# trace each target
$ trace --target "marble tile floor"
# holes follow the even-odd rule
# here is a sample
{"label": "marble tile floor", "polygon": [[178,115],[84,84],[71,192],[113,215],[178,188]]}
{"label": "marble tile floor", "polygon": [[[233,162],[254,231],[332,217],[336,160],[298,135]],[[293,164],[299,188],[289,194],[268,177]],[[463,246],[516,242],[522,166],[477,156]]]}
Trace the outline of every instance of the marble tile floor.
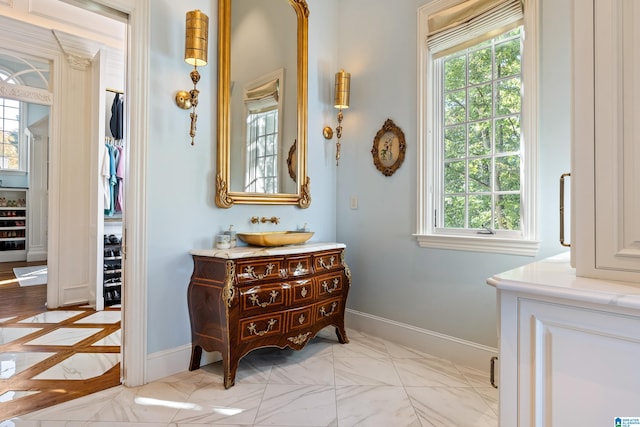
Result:
{"label": "marble tile floor", "polygon": [[76,398],[120,384],[120,333],[121,311],[115,308],[97,312],[89,307],[67,307],[62,309],[4,317],[0,317],[0,420]]}
{"label": "marble tile floor", "polygon": [[131,427],[155,426],[162,427],[238,426],[271,427],[295,426],[300,427],[330,426],[335,427],[360,426],[391,427],[411,426],[420,427],[476,427],[497,426],[498,394],[490,385],[487,373],[455,365],[448,361],[348,329],[350,343],[342,345],[336,342],[333,328],[326,328],[302,350],[259,349],[241,359],[236,379],[236,385],[227,390],[223,389],[221,361],[191,372],[187,371],[135,388],[119,386],[8,420],[0,423],[0,427],[104,427],[108,426]]}

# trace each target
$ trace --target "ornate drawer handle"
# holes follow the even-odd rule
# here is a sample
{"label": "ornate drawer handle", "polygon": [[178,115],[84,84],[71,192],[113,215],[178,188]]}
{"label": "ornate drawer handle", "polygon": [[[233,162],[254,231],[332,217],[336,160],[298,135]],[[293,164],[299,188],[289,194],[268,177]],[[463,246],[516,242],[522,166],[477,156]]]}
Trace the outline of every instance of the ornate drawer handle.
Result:
{"label": "ornate drawer handle", "polygon": [[288,340],[297,345],[299,345],[305,342],[309,336],[310,334],[310,332],[308,332],[304,334],[299,334],[298,336],[292,337],[288,337]]}
{"label": "ornate drawer handle", "polygon": [[296,267],[294,271],[294,275],[300,275],[306,273],[306,269],[305,268],[301,262],[299,262]]}
{"label": "ornate drawer handle", "polygon": [[330,293],[338,289],[339,280],[338,278],[334,278],[333,281],[333,287],[331,288],[328,287],[328,284],[326,280],[322,283],[322,286],[325,291],[325,292]]}
{"label": "ornate drawer handle", "polygon": [[305,322],[306,318],[304,315],[305,314],[301,314],[298,319],[299,324],[301,325]]}
{"label": "ornate drawer handle", "polygon": [[325,308],[323,305],[320,310],[320,314],[324,317],[328,317],[335,313],[335,308],[336,310],[338,304],[337,302],[333,302],[331,305],[331,311],[327,313]]}
{"label": "ornate drawer handle", "polygon": [[302,297],[305,298],[308,293],[308,291],[306,287],[307,286],[303,287],[302,286],[301,293],[300,291]]}
{"label": "ornate drawer handle", "polygon": [[257,305],[263,308],[266,307],[271,304],[275,303],[279,292],[275,290],[272,290],[269,295],[270,295],[270,299],[266,302],[260,303],[258,294],[252,294],[249,298],[252,303],[253,306]]}
{"label": "ornate drawer handle", "polygon": [[329,260],[329,265],[327,266],[324,260],[324,258],[320,258],[318,262],[320,266],[326,269],[330,269],[333,268],[335,261],[335,256],[331,256]]}
{"label": "ornate drawer handle", "polygon": [[249,266],[245,267],[245,273],[249,274],[252,278],[256,279],[261,280],[268,276],[272,274],[275,264],[271,263],[270,263],[265,266],[265,270],[264,274],[256,273],[255,274],[255,269],[253,266]]}
{"label": "ornate drawer handle", "polygon": [[262,336],[266,334],[271,331],[277,322],[277,320],[272,318],[268,322],[267,328],[266,329],[262,331],[258,331],[256,330],[256,326],[253,322],[248,325],[248,329],[250,333],[250,335]]}

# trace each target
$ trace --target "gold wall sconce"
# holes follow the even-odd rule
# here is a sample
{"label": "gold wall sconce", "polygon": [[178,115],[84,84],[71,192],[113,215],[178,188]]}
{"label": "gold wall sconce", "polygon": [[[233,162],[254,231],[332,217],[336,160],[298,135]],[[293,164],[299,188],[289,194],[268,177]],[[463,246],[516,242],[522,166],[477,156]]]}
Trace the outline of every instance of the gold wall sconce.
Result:
{"label": "gold wall sconce", "polygon": [[207,15],[198,10],[194,10],[186,13],[185,52],[184,59],[187,64],[194,66],[194,70],[190,72],[190,77],[193,84],[193,89],[189,91],[183,90],[178,91],[175,96],[175,101],[178,107],[185,109],[192,109],[190,115],[191,121],[189,134],[191,137],[191,145],[194,145],[194,140],[196,133],[196,125],[197,119],[196,108],[198,104],[198,98],[199,92],[196,87],[200,79],[200,75],[197,69],[198,66],[205,66],[208,61],[208,37],[209,19]]}
{"label": "gold wall sconce", "polygon": [[[350,84],[350,74],[341,69],[338,73],[335,74],[335,86],[334,107],[338,109],[338,125],[336,129],[336,135],[337,139],[336,146],[336,166],[338,166],[340,157],[340,151],[341,145],[340,141],[342,134],[342,125],[343,115],[342,110],[349,108]],[[330,140],[333,136],[333,129],[326,125],[323,129],[323,135],[325,139]]]}

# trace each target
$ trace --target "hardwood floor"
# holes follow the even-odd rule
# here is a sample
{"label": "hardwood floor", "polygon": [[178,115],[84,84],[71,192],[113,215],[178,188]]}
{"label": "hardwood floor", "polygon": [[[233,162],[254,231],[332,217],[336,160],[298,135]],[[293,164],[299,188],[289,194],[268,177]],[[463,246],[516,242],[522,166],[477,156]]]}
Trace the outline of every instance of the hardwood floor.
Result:
{"label": "hardwood floor", "polygon": [[31,313],[35,310],[41,310],[46,309],[46,285],[40,285],[21,287],[14,274],[13,268],[30,266],[43,265],[42,261],[34,262],[10,262],[0,263],[0,318],[27,313]]}
{"label": "hardwood floor", "polygon": [[18,262],[14,263],[0,263],[0,421],[60,403],[120,384],[120,308],[110,308],[99,313],[86,306],[65,307],[49,311],[46,306],[46,285],[20,287],[12,268],[33,265],[42,265],[42,262],[29,263]]}

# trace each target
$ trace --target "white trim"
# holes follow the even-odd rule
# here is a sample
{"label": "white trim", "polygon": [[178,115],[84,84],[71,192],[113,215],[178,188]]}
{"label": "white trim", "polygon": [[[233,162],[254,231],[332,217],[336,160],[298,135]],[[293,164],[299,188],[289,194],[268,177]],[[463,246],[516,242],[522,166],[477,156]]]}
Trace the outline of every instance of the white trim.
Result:
{"label": "white trim", "polygon": [[[349,328],[395,343],[433,355],[450,361],[456,364],[488,372],[491,357],[498,355],[497,349],[428,330],[361,312],[347,308],[345,321]],[[191,343],[181,346],[147,355],[147,382],[153,381],[188,370],[188,365],[191,355]],[[221,352],[203,352],[200,366],[221,361]]]}
{"label": "white trim", "polygon": [[498,355],[497,349],[443,334],[361,312],[347,308],[345,322],[350,329],[354,329],[408,347],[448,360],[458,365],[470,367],[488,372],[491,358]]}
{"label": "white trim", "polygon": [[[191,344],[187,344],[182,346],[157,352],[147,356],[147,382],[151,382],[172,375],[187,371],[191,355]],[[223,360],[220,352],[209,352],[203,351],[200,363],[200,367]]]}
{"label": "white trim", "polygon": [[436,235],[421,235],[415,234],[420,247],[469,251],[528,256],[536,256],[540,245],[540,241],[534,240],[514,239],[500,238],[485,236],[480,237],[470,236]]}
{"label": "white trim", "polygon": [[146,374],[147,346],[147,281],[146,188],[145,181],[147,173],[148,115],[149,52],[150,14],[150,0],[104,0],[100,2],[128,14],[127,78],[126,83],[127,93],[125,110],[129,111],[129,121],[128,126],[129,156],[126,175],[128,180],[125,202],[126,209],[124,221],[123,239],[125,252],[124,281],[128,284],[123,293],[123,384],[130,387],[142,385],[149,381]]}
{"label": "white trim", "polygon": [[524,45],[525,57],[522,67],[522,77],[526,92],[522,107],[522,130],[526,143],[523,161],[523,177],[526,184],[523,188],[521,210],[526,222],[526,229],[522,230],[524,239],[517,239],[489,236],[453,236],[436,235],[434,228],[434,207],[433,195],[436,178],[435,172],[436,154],[431,140],[435,137],[430,131],[433,127],[431,114],[424,118],[424,112],[429,110],[437,94],[432,91],[429,82],[433,80],[432,57],[427,47],[428,23],[428,16],[439,10],[459,4],[462,0],[434,0],[418,9],[417,77],[418,85],[417,127],[418,131],[417,164],[418,169],[417,192],[417,231],[415,235],[420,247],[535,256],[539,248],[537,238],[538,120],[538,26],[539,6],[537,0],[528,0],[525,8],[524,29]]}
{"label": "white trim", "polygon": [[149,381],[146,374],[147,360],[147,283],[146,186],[147,164],[146,157],[148,142],[149,53],[150,35],[150,0],[93,0],[128,15],[127,32],[127,64],[126,87],[127,93],[125,110],[129,112],[126,128],[129,133],[126,138],[130,143],[126,175],[128,181],[125,194],[126,210],[123,219],[124,226],[123,237],[125,257],[124,264],[124,282],[131,285],[124,287],[122,308],[123,314],[122,328],[123,332],[122,351],[122,380],[124,385],[128,387],[140,386]]}

